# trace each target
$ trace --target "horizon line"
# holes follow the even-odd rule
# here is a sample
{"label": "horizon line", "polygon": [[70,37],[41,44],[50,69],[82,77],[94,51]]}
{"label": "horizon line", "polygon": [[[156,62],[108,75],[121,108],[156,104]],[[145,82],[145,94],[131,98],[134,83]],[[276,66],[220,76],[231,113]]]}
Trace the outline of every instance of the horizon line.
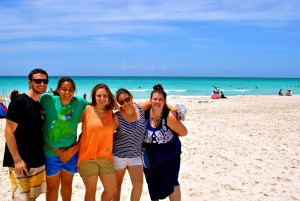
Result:
{"label": "horizon line", "polygon": [[[128,76],[116,75],[47,75],[50,77],[89,77],[156,77],[175,78],[214,78],[253,78],[272,79],[300,79],[300,77],[263,77],[265,76],[259,77],[251,76],[247,77],[243,76],[158,76],[140,75],[132,75]],[[26,77],[29,75],[0,75],[0,77]]]}

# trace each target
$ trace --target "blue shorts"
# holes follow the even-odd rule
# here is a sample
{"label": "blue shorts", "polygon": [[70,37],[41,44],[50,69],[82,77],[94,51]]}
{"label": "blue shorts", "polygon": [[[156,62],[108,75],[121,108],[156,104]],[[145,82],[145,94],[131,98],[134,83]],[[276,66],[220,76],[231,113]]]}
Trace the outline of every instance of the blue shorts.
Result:
{"label": "blue shorts", "polygon": [[78,172],[77,165],[78,157],[78,153],[74,155],[68,162],[64,163],[60,160],[59,156],[55,156],[45,157],[46,175],[49,176],[53,176],[60,172],[61,170],[65,170],[67,172],[72,173],[74,174]]}

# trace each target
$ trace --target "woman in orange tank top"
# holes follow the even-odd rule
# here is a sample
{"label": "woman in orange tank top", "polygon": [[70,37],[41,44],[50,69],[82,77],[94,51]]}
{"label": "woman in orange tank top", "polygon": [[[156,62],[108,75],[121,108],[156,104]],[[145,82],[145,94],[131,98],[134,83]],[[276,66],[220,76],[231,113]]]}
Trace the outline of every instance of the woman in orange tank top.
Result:
{"label": "woman in orange tank top", "polygon": [[98,84],[93,88],[91,93],[92,101],[90,105],[86,107],[86,108],[82,115],[82,133],[79,144],[78,171],[83,181],[86,188],[85,196],[85,200],[94,201],[96,196],[98,176],[103,184],[104,190],[101,196],[101,201],[112,200],[112,199],[117,189],[117,184],[113,161],[113,155],[112,151],[113,143],[113,134],[117,126],[117,119],[112,110],[117,106],[115,99],[109,88],[104,84]]}

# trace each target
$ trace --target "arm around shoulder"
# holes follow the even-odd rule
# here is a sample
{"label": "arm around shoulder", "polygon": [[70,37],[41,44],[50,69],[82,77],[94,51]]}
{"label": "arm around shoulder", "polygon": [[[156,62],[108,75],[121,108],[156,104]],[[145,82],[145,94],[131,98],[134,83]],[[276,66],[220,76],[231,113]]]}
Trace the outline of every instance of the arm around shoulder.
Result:
{"label": "arm around shoulder", "polygon": [[119,122],[116,114],[114,112],[112,117],[113,119],[114,128],[114,132],[119,126]]}
{"label": "arm around shoulder", "polygon": [[144,112],[151,107],[150,101],[148,100],[146,101],[145,101],[137,103],[141,108],[143,111]]}
{"label": "arm around shoulder", "polygon": [[168,117],[168,122],[167,120],[168,127],[169,127],[179,135],[177,136],[186,136],[188,132],[186,127],[184,125],[180,120],[176,118],[172,112],[169,112]]}

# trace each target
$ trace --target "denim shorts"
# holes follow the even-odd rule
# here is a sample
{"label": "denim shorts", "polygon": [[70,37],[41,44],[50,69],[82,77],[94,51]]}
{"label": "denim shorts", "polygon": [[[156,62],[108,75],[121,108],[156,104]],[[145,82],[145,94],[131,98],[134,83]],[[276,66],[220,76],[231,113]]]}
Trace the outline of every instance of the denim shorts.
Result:
{"label": "denim shorts", "polygon": [[62,170],[64,170],[67,172],[72,173],[74,174],[78,172],[77,165],[78,157],[78,153],[74,155],[68,162],[64,163],[60,160],[59,156],[55,156],[45,157],[46,175],[49,176],[53,176],[57,174]]}

